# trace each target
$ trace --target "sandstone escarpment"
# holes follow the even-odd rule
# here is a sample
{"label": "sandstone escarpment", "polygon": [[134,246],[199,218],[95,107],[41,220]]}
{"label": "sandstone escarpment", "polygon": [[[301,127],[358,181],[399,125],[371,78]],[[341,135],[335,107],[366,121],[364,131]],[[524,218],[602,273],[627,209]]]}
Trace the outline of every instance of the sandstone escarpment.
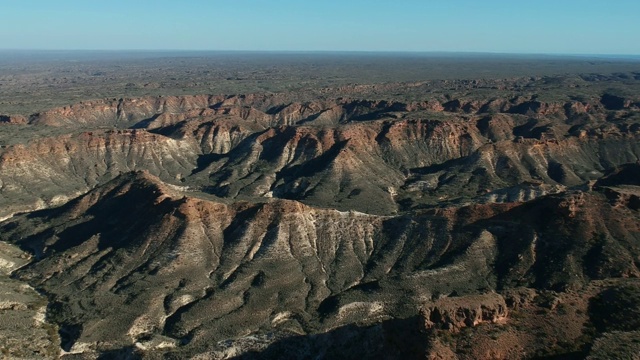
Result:
{"label": "sandstone escarpment", "polygon": [[[304,200],[310,204],[323,205],[342,203],[339,208],[353,208],[363,211],[388,213],[394,211],[395,206],[393,198],[395,190],[403,184],[406,174],[401,170],[445,161],[469,155],[482,142],[467,124],[446,124],[441,122],[417,121],[402,121],[391,123],[352,124],[336,129],[327,128],[285,127],[271,129],[254,138],[248,139],[224,156],[215,158],[206,170],[214,185],[208,189],[219,196],[231,197],[246,196],[271,196]],[[362,196],[374,199],[387,199],[377,205]]]}
{"label": "sandstone escarpment", "polygon": [[2,192],[0,218],[13,213],[47,207],[61,204],[72,198],[121,173],[139,169],[144,169],[169,181],[179,182],[180,177],[190,173],[195,166],[199,149],[189,143],[175,140],[141,130],[103,131],[99,130],[51,138],[42,138],[29,143],[12,145],[0,150],[0,191]]}
{"label": "sandstone escarpment", "polygon": [[[604,106],[601,97],[576,97],[557,102],[541,101],[538,95],[475,99],[463,97],[405,101],[344,98],[309,99],[307,94],[295,96],[280,93],[261,95],[153,97],[86,102],[30,116],[30,123],[63,126],[113,126],[145,129],[172,139],[153,142],[157,153],[171,153],[176,146],[190,154],[165,174],[157,167],[163,158],[177,155],[158,154],[159,160],[145,159],[118,168],[129,170],[147,169],[167,180],[186,181],[189,186],[226,197],[239,198],[270,196],[300,200],[309,204],[385,214],[414,208],[429,207],[443,201],[456,203],[528,200],[596,179],[608,169],[638,159],[637,139],[640,129],[630,116],[619,111],[633,111],[633,100],[625,101],[621,110]],[[54,196],[70,197],[91,188],[106,170],[86,172],[86,186],[75,185],[72,181],[66,191],[46,191],[28,198],[31,209],[39,197],[38,207],[47,206]],[[46,177],[51,165],[44,163],[32,166],[43,170],[31,177]],[[429,84],[416,84],[414,90]],[[113,172],[108,172],[106,179],[113,178]],[[363,87],[360,91],[369,91],[374,88]],[[8,147],[4,153],[17,151]]]}
{"label": "sandstone escarpment", "polygon": [[[34,261],[14,274],[49,297],[48,317],[60,326],[65,351],[118,356],[138,352],[151,356],[222,358],[243,355],[270,358],[283,354],[301,357],[315,353],[340,357],[334,345],[364,357],[452,355],[462,358],[515,358],[524,353],[545,356],[587,354],[587,345],[602,335],[599,347],[609,344],[606,328],[590,330],[600,320],[589,310],[590,302],[607,288],[640,277],[638,161],[640,154],[637,100],[627,95],[584,91],[559,95],[548,92],[569,89],[563,82],[587,86],[596,79],[533,78],[512,80],[370,85],[357,85],[313,93],[156,97],[91,101],[35,114],[24,124],[0,124],[0,240],[15,243],[34,255]],[[380,98],[381,91],[397,91],[398,95]]]}

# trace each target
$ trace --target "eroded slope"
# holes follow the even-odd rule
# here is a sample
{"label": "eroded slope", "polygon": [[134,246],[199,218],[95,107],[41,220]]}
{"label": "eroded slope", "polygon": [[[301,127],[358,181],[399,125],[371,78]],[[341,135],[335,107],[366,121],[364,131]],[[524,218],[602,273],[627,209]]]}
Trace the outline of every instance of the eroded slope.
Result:
{"label": "eroded slope", "polygon": [[[224,358],[240,355],[273,357],[289,351],[294,358],[318,354],[327,357],[433,356],[468,358],[517,358],[522,354],[587,356],[596,338],[593,355],[614,347],[611,331],[623,331],[633,339],[633,328],[600,327],[603,321],[593,309],[609,288],[637,285],[619,279],[639,277],[640,246],[638,172],[640,126],[638,97],[617,92],[588,90],[608,77],[584,77],[578,79],[553,78],[466,82],[423,83],[349,87],[317,93],[216,96],[155,97],[90,101],[25,117],[0,118],[0,218],[0,240],[13,242],[35,254],[35,260],[15,274],[50,296],[49,318],[61,326],[62,348],[70,353],[159,356],[163,354]],[[392,90],[402,94],[388,99],[366,99]],[[569,305],[560,314],[555,298]],[[540,342],[530,335],[534,330],[545,334]],[[343,91],[350,97],[332,96]],[[552,328],[551,323],[570,324]]]}

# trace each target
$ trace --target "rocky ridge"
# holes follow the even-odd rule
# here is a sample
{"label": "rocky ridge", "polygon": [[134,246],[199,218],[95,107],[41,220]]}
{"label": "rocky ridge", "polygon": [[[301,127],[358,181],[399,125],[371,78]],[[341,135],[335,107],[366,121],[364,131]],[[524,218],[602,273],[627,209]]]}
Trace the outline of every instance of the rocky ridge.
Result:
{"label": "rocky ridge", "polygon": [[[125,171],[147,170],[170,182],[208,191],[223,197],[239,198],[270,196],[301,200],[312,205],[387,214],[448,201],[451,193],[461,194],[453,201],[509,201],[532,198],[597,179],[609,168],[638,160],[637,137],[640,133],[636,118],[637,101],[608,94],[578,101],[542,102],[533,95],[479,100],[459,98],[407,102],[342,98],[300,101],[290,94],[253,95],[241,96],[186,96],[92,101],[31,115],[27,125],[3,125],[19,133],[51,127],[70,128],[71,135],[48,136],[5,145],[0,150],[0,179],[5,201],[1,216],[5,217],[13,213],[57,204]],[[57,181],[44,183],[37,178],[54,177]],[[374,203],[364,197],[387,200]]]}
{"label": "rocky ridge", "polygon": [[[639,100],[607,92],[545,100],[535,94],[503,97],[424,95],[420,100],[368,100],[354,95],[369,94],[375,88],[364,86],[341,97],[294,94],[158,97],[90,101],[0,123],[0,170],[0,240],[11,242],[34,254],[33,262],[14,273],[49,297],[48,317],[59,326],[64,356],[133,355],[220,358],[261,356],[267,358],[289,351],[295,358],[315,353],[336,357],[328,348],[337,344],[347,356],[357,353],[368,359],[389,356],[472,358],[517,358],[522,354],[587,356],[596,338],[595,352],[602,352],[613,330],[633,333],[633,327],[596,327],[604,321],[592,309],[608,289],[622,287],[632,297],[640,271],[639,191],[637,181]],[[550,78],[505,82],[502,94],[521,91],[521,85],[542,93]],[[538,322],[545,341],[534,342],[529,335]],[[476,88],[492,84],[453,82],[446,86]],[[553,330],[548,320],[578,322]],[[414,93],[433,85],[425,83],[406,85]],[[558,336],[568,340],[572,346],[557,341]]]}

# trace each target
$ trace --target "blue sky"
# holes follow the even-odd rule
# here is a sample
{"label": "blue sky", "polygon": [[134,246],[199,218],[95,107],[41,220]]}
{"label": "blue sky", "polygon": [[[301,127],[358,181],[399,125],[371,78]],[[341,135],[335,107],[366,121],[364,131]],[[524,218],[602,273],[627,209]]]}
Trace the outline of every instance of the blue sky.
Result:
{"label": "blue sky", "polygon": [[394,1],[334,0],[187,0],[183,1],[153,0],[0,0],[0,49],[104,49],[239,50],[312,51],[325,50],[348,51],[446,51],[583,54],[640,54],[640,0],[597,1],[593,0],[514,1],[498,0],[398,0]]}

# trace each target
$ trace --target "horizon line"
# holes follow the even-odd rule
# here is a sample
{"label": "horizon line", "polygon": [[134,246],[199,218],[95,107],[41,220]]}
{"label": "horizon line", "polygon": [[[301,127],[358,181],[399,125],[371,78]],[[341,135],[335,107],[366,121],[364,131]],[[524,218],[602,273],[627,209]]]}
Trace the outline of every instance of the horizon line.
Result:
{"label": "horizon line", "polygon": [[135,53],[151,53],[155,52],[162,53],[202,53],[207,52],[211,53],[215,52],[224,53],[277,53],[284,54],[339,53],[349,54],[353,53],[374,54],[441,54],[487,55],[508,55],[531,56],[564,56],[587,57],[591,56],[600,57],[635,57],[640,58],[640,53],[572,53],[550,52],[520,52],[486,51],[446,50],[325,50],[270,50],[258,49],[254,50],[240,49],[172,49],[168,48],[164,49],[61,49],[39,48],[0,48],[1,52],[92,52],[97,53],[101,52],[118,53],[130,52]]}

